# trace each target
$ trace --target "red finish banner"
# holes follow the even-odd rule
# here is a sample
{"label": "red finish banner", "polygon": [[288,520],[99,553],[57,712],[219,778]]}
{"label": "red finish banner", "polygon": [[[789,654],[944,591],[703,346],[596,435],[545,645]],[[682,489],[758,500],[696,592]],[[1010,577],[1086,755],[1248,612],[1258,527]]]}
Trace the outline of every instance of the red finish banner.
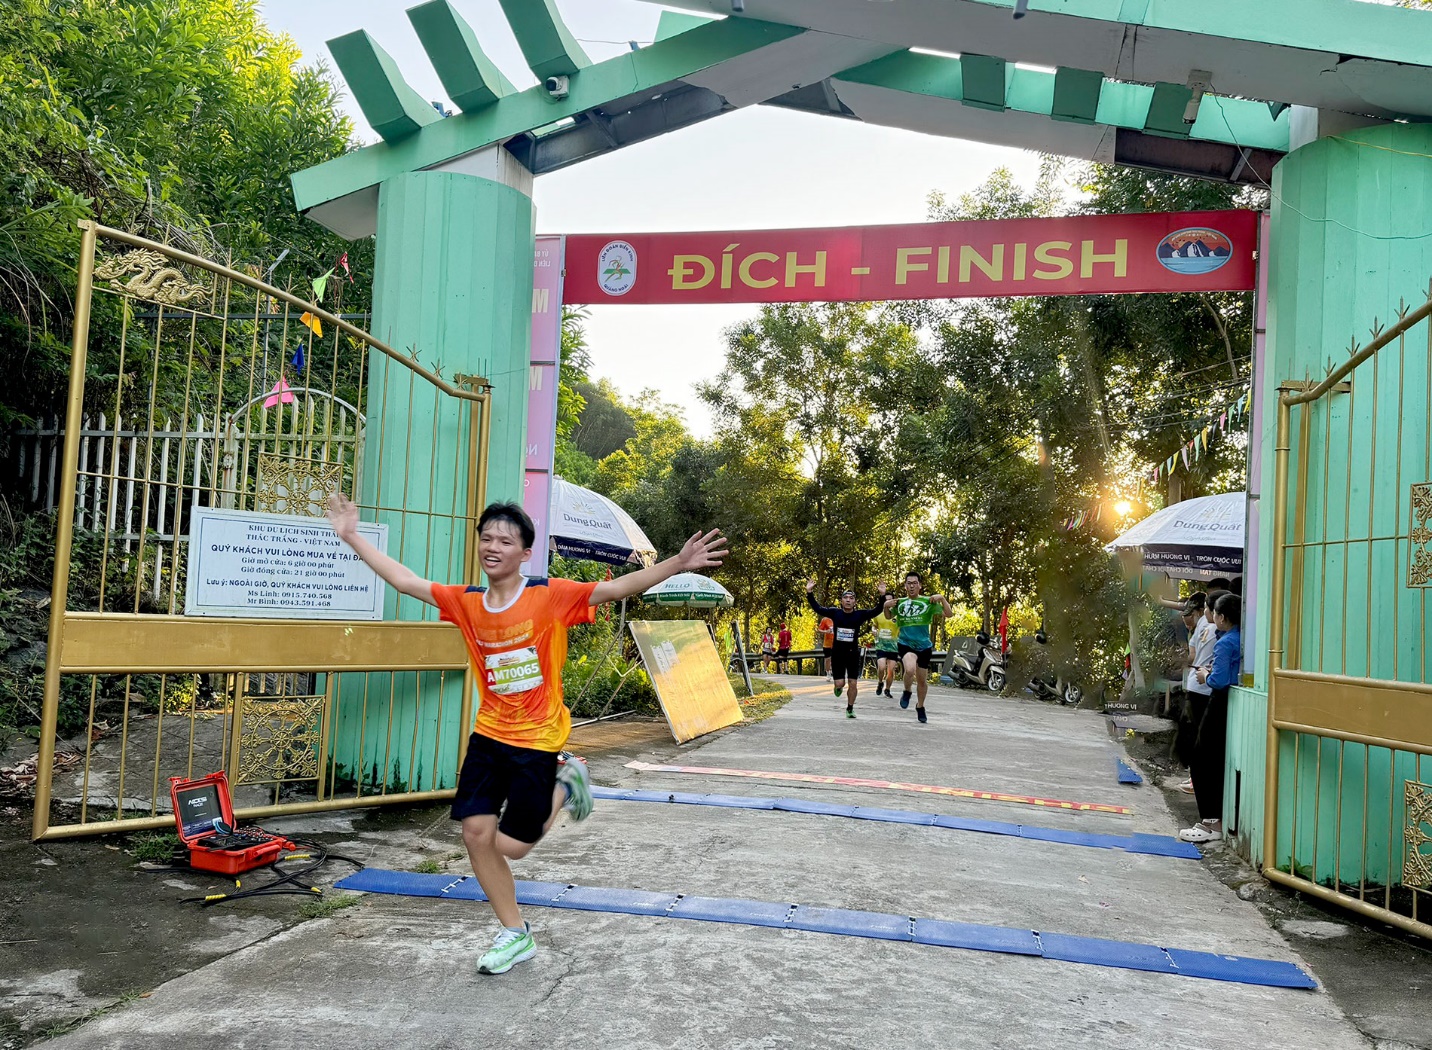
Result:
{"label": "red finish banner", "polygon": [[566,303],[765,303],[809,301],[875,301],[978,297],[1251,290],[1254,286],[1257,212],[1239,210],[973,221],[843,228],[567,236],[564,299]]}

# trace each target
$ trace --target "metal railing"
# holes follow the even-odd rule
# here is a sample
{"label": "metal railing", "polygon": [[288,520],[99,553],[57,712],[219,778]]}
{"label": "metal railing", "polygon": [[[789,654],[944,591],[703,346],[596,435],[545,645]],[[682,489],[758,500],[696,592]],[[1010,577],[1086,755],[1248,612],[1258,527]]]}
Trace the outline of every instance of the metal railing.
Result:
{"label": "metal railing", "polygon": [[[1320,380],[1281,385],[1276,429],[1263,872],[1267,878],[1425,937],[1432,937],[1432,789],[1423,773],[1423,756],[1432,755],[1432,686],[1427,685],[1426,630],[1432,556],[1432,299],[1415,308],[1400,307],[1396,325],[1374,328],[1372,340]],[[1294,459],[1295,488],[1289,493],[1290,459]],[[1296,447],[1292,440],[1294,409],[1298,413]]]}
{"label": "metal railing", "polygon": [[[480,377],[446,378],[341,317],[251,274],[113,229],[85,223],[80,262],[66,418],[36,435],[26,464],[33,477],[41,461],[52,471],[57,533],[33,831],[36,839],[171,826],[168,779],[227,769],[242,817],[451,796],[472,710],[472,675],[460,635],[424,604],[389,593],[385,620],[184,616],[191,518],[199,508],[287,515],[312,522],[333,490],[345,492],[388,530],[389,550],[434,579],[472,578],[475,520],[483,502],[491,387]],[[46,438],[60,441],[58,463],[41,449]]]}

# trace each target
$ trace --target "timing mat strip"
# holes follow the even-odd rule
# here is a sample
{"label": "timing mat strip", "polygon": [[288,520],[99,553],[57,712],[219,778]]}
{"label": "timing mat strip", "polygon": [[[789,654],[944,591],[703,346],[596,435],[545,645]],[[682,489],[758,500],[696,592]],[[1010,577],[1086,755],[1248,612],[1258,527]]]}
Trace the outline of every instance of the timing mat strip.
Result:
{"label": "timing mat strip", "polygon": [[[547,882],[516,881],[516,897],[520,904],[575,910],[651,916],[797,930],[1029,956],[1060,961],[1163,973],[1260,986],[1311,989],[1317,986],[1309,975],[1293,963],[1030,930],[853,910],[771,902]],[[392,871],[367,868],[336,883],[338,889],[450,900],[482,901],[487,900],[474,877]]]}
{"label": "timing mat strip", "polygon": [[1059,809],[1129,815],[1132,811],[1126,807],[1099,803],[1079,802],[951,787],[859,778],[795,773],[653,764],[633,760],[625,765],[630,768],[642,771],[729,776],[780,781],[827,784],[935,794],[973,799],[1024,804]]}
{"label": "timing mat strip", "polygon": [[1199,860],[1202,855],[1195,846],[1170,836],[1144,834],[1122,835],[1098,834],[920,812],[830,803],[813,800],[627,789],[593,786],[591,790],[595,798],[607,800],[664,803],[800,813],[923,826],[1015,837],[1023,839],[1125,851],[1129,853]]}

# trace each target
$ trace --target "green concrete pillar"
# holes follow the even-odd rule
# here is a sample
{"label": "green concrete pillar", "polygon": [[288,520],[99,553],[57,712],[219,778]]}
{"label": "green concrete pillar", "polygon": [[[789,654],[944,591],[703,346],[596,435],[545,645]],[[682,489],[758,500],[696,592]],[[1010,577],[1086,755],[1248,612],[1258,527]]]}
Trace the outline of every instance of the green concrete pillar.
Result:
{"label": "green concrete pillar", "polygon": [[[1236,690],[1231,709],[1225,821],[1238,820],[1240,836],[1261,852],[1268,649],[1277,385],[1284,380],[1317,379],[1348,357],[1351,338],[1365,344],[1374,319],[1390,324],[1400,300],[1419,304],[1432,274],[1432,239],[1426,236],[1432,209],[1432,124],[1390,124],[1350,129],[1322,124],[1324,136],[1298,148],[1276,166],[1273,186],[1268,337],[1261,433],[1252,436],[1262,461],[1257,637],[1248,641],[1246,670],[1255,674],[1255,690]],[[1298,412],[1312,411],[1306,539],[1332,541],[1305,562],[1300,666],[1307,671],[1415,681],[1422,667],[1422,628],[1429,592],[1406,587],[1407,542],[1386,539],[1407,528],[1409,485],[1425,466],[1430,410],[1424,398],[1402,397],[1399,391],[1427,389],[1427,354],[1409,351],[1402,365],[1390,348],[1379,370],[1367,362],[1353,375],[1353,394],[1333,394],[1307,409],[1295,409],[1289,484],[1297,477]],[[1416,774],[1414,756],[1305,736],[1298,742],[1285,733],[1280,754],[1278,866],[1287,867],[1293,841],[1288,829],[1297,808],[1297,871],[1331,885],[1333,857],[1340,857],[1342,881],[1383,883],[1401,877],[1401,781]],[[1233,814],[1233,784],[1241,771],[1245,812]],[[1333,826],[1341,808],[1344,839],[1340,851]],[[1259,807],[1247,807],[1251,783],[1258,784]],[[1369,816],[1363,828],[1365,781]]]}
{"label": "green concrete pillar", "polygon": [[[531,175],[501,147],[492,147],[445,169],[404,173],[382,182],[379,192],[373,335],[398,351],[417,352],[419,362],[450,380],[457,374],[484,375],[493,386],[486,498],[521,502],[529,368],[534,239]],[[470,410],[399,364],[373,352],[367,386],[365,436],[359,492],[362,506],[383,508],[372,515],[389,528],[388,554],[437,583],[479,582],[464,579],[465,536],[448,515],[465,512]],[[342,770],[359,772],[366,783],[425,790],[455,785],[458,743],[471,729],[458,723],[463,683],[461,674],[407,674],[344,675],[341,679],[334,756]],[[436,620],[436,609],[389,590],[385,618]]]}

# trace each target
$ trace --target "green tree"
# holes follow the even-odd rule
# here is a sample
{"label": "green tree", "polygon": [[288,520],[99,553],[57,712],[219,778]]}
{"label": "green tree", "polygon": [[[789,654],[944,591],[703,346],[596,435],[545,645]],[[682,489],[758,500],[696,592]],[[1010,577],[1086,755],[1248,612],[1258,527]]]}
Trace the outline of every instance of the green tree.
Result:
{"label": "green tree", "polygon": [[[371,270],[371,245],[348,245],[296,213],[288,186],[288,173],[339,155],[350,147],[351,127],[336,107],[338,88],[323,66],[305,68],[292,41],[264,27],[255,0],[146,0],[120,5],[93,0],[14,0],[0,8],[0,154],[7,162],[0,174],[0,355],[13,379],[0,394],[0,422],[30,419],[57,406],[68,377],[68,302],[73,289],[79,218],[91,218],[202,254],[266,270],[284,248],[290,252],[274,279],[306,285],[344,250],[359,273]],[[119,325],[118,309],[111,303],[97,306],[91,329],[95,369],[106,368],[107,335]]]}
{"label": "green tree", "polygon": [[783,539],[792,545],[801,564],[794,575],[815,576],[821,595],[832,582],[869,585],[874,574],[892,571],[902,539],[900,526],[913,504],[906,474],[894,458],[894,427],[907,385],[920,369],[918,339],[908,326],[866,303],[766,306],[755,319],[729,329],[726,367],[716,379],[699,387],[699,394],[714,410],[721,444],[744,462],[769,464],[770,498],[777,504],[789,499],[791,512]]}

